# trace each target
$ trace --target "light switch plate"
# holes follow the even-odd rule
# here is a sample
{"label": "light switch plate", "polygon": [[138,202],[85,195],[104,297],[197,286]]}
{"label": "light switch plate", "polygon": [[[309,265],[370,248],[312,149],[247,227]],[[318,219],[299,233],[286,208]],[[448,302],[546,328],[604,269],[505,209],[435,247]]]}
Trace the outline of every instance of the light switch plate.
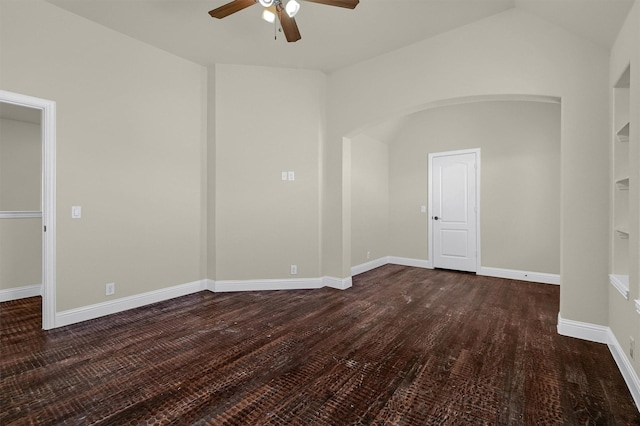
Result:
{"label": "light switch plate", "polygon": [[287,181],[288,177],[288,173],[285,171],[283,171],[281,175],[282,177],[282,181]]}
{"label": "light switch plate", "polygon": [[290,181],[294,181],[295,179],[295,173],[293,171],[289,171],[288,174],[288,180]]}
{"label": "light switch plate", "polygon": [[72,206],[71,211],[71,216],[73,219],[77,219],[81,218],[81,206]]}

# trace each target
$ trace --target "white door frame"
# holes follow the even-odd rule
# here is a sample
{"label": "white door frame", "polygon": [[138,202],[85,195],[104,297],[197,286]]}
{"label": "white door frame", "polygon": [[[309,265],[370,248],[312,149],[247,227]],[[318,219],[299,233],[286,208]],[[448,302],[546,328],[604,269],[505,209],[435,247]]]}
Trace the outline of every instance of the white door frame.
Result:
{"label": "white door frame", "polygon": [[481,173],[481,148],[471,149],[451,151],[435,153],[429,153],[428,160],[428,248],[431,267],[435,267],[434,256],[433,229],[432,211],[433,199],[433,189],[432,185],[433,181],[432,171],[433,169],[432,164],[435,157],[449,156],[463,154],[475,154],[477,166],[475,170],[476,178],[476,250],[477,254],[476,259],[476,271],[479,271],[481,265],[480,222],[480,191],[481,183],[480,179]]}
{"label": "white door frame", "polygon": [[55,328],[56,304],[56,224],[55,220],[56,198],[55,192],[56,188],[56,102],[1,90],[0,91],[0,103],[6,103],[41,110],[42,114],[41,128],[42,132],[42,186],[41,197],[43,234],[42,241],[42,270],[43,274],[42,293],[42,328],[46,330]]}

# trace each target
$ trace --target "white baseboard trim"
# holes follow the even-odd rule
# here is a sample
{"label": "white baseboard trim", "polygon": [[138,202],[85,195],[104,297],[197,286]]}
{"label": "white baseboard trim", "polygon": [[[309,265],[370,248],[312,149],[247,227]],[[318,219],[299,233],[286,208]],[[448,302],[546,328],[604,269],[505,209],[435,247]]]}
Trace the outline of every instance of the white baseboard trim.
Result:
{"label": "white baseboard trim", "polygon": [[284,290],[295,290],[318,289],[324,287],[329,287],[344,290],[352,286],[352,282],[351,277],[345,278],[339,278],[326,276],[321,278],[291,279],[246,280],[229,280],[219,281],[207,280],[206,288],[213,292],[257,291]]}
{"label": "white baseboard trim", "polygon": [[362,264],[351,267],[351,275],[357,275],[388,264],[392,264],[404,266],[416,267],[428,269],[433,269],[432,262],[429,260],[425,260],[390,256],[387,256]]}
{"label": "white baseboard trim", "polygon": [[306,279],[277,279],[255,280],[231,280],[215,281],[213,284],[213,292],[256,291],[283,290],[317,289],[323,287],[323,283],[321,278],[310,278]]}
{"label": "white baseboard trim", "polygon": [[640,409],[640,380],[621,346],[612,331],[609,327],[576,321],[563,319],[558,313],[558,333],[565,336],[572,337],[595,342],[607,344],[610,351],[624,379],[633,398],[637,408]]}
{"label": "white baseboard trim", "polygon": [[357,275],[366,272],[387,264],[390,263],[389,257],[383,257],[358,265],[351,267],[351,275]]}
{"label": "white baseboard trim", "polygon": [[[511,279],[533,282],[560,285],[560,274],[554,274],[515,270],[480,266],[477,272],[477,275]],[[405,266],[433,269],[433,265],[431,260],[425,260],[390,256],[386,256],[366,263],[354,266],[351,269],[352,275],[357,275],[387,264],[393,264]]]}
{"label": "white baseboard trim", "polygon": [[388,263],[405,266],[416,267],[428,269],[433,269],[432,260],[424,260],[418,259],[389,256],[388,259]]}
{"label": "white baseboard trim", "polygon": [[207,283],[205,279],[193,282],[122,298],[74,309],[58,312],[56,313],[55,322],[55,327],[60,327],[116,313],[183,296],[195,293],[207,289]]}
{"label": "white baseboard trim", "polygon": [[205,279],[150,292],[109,301],[56,313],[55,327],[60,327],[128,310],[206,290],[213,292],[251,291],[278,290],[318,289],[326,286],[342,290],[352,287],[352,278],[338,278],[325,276],[321,278],[298,279],[262,280],[230,281],[216,281],[209,279]]}
{"label": "white baseboard trim", "polygon": [[326,276],[322,278],[324,286],[333,288],[341,290],[345,290],[352,287],[352,277],[344,278],[339,278]]}
{"label": "white baseboard trim", "polygon": [[205,289],[211,292],[215,292],[215,281],[210,279],[205,279]]}
{"label": "white baseboard trim", "polygon": [[32,285],[0,290],[0,302],[4,302],[26,298],[40,296],[42,296],[42,287],[41,283],[36,285]]}
{"label": "white baseboard trim", "polygon": [[515,270],[480,266],[476,274],[478,275],[501,278],[512,279],[531,282],[560,285],[560,274],[555,274]]}
{"label": "white baseboard trim", "polygon": [[612,331],[609,328],[609,339],[608,346],[617,365],[626,383],[633,398],[637,408],[640,409],[640,380],[626,355],[624,350],[619,343]]}
{"label": "white baseboard trim", "polygon": [[558,317],[558,321],[557,330],[558,334],[565,336],[578,338],[584,340],[607,344],[609,341],[609,327],[565,319],[563,319],[559,312]]}

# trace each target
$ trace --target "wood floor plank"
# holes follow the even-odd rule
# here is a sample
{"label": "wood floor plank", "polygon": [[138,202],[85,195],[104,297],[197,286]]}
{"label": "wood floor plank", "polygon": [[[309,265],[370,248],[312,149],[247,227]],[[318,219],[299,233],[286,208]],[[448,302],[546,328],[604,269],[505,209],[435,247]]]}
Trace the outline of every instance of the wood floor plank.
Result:
{"label": "wood floor plank", "polygon": [[353,288],[341,292],[332,289],[234,293],[200,293],[47,332],[40,330],[40,298],[0,303],[0,424],[95,424],[330,425],[607,424],[640,425],[640,416],[606,345],[560,336],[556,333],[559,286],[484,277],[463,273],[388,265],[354,277]]}

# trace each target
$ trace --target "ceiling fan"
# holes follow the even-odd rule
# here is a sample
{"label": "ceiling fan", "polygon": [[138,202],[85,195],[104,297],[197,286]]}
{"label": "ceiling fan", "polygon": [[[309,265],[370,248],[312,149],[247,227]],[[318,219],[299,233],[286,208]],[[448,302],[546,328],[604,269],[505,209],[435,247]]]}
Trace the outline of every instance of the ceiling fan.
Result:
{"label": "ceiling fan", "polygon": [[[277,15],[283,31],[288,42],[295,42],[302,39],[294,17],[300,7],[299,3],[295,0],[289,0],[284,4],[285,0],[234,0],[209,12],[210,17],[221,19],[246,8],[256,3],[260,3],[265,9],[263,13],[263,18],[269,22],[274,22]],[[305,1],[327,5],[353,9],[358,5],[359,0],[305,0]]]}

